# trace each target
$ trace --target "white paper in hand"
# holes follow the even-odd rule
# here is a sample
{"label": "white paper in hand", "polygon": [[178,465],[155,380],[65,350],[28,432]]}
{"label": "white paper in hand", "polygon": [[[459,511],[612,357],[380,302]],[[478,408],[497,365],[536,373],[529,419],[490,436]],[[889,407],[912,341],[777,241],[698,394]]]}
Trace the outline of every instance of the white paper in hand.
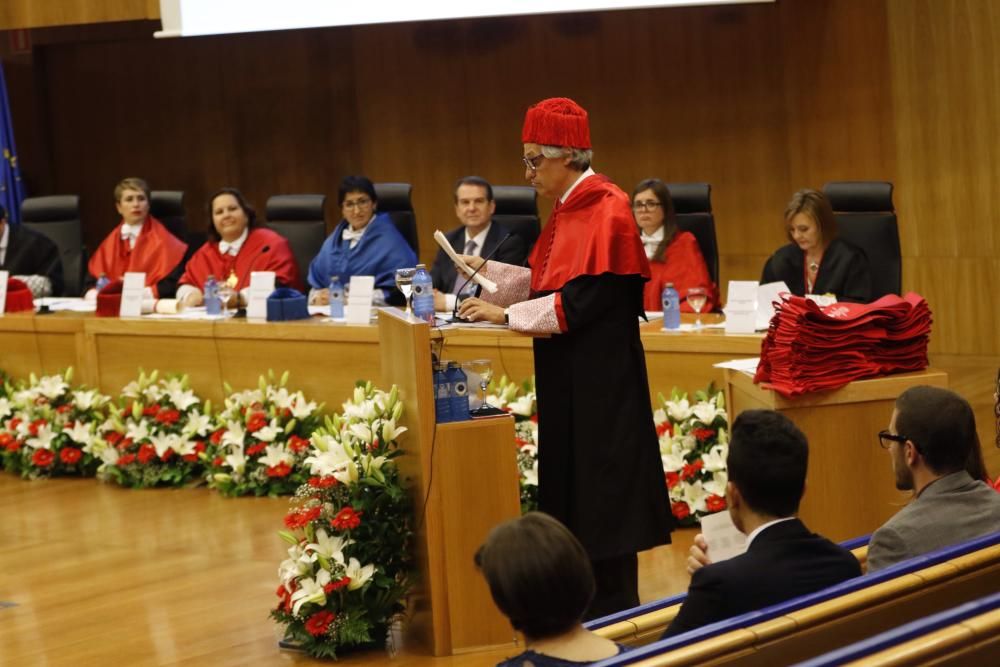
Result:
{"label": "white paper in hand", "polygon": [[701,531],[708,545],[708,558],[714,563],[740,555],[746,551],[746,535],[740,532],[733,523],[727,510],[701,517]]}
{"label": "white paper in hand", "polygon": [[[458,255],[454,250],[444,234],[439,230],[434,231],[434,238],[437,243],[457,266],[468,275],[473,274],[473,269],[466,264]],[[497,291],[497,284],[480,274],[475,274],[472,278],[473,281],[480,285],[488,292],[492,294]]]}

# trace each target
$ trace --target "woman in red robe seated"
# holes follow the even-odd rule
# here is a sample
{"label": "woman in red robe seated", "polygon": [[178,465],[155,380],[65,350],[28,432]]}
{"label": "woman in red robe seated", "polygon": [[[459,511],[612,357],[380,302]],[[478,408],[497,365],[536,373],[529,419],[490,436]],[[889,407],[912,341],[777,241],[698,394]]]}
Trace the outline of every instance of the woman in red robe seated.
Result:
{"label": "woman in red robe seated", "polygon": [[208,277],[213,276],[221,283],[225,283],[237,291],[241,303],[245,303],[252,271],[274,271],[276,286],[293,288],[301,291],[303,287],[296,262],[286,239],[274,231],[256,226],[256,212],[240,192],[233,188],[221,188],[210,197],[209,210],[212,222],[209,232],[210,239],[190,258],[176,294],[180,305],[187,307],[204,305],[203,287]]}
{"label": "woman in red robe seated", "polygon": [[662,311],[662,292],[667,283],[672,283],[680,296],[681,311],[694,312],[687,300],[688,290],[693,287],[706,288],[707,298],[700,312],[711,312],[716,306],[716,287],[710,278],[706,264],[694,235],[677,227],[675,210],[668,188],[662,180],[653,178],[641,181],[634,190],[631,198],[634,215],[651,269],[651,278],[644,286],[644,307],[646,311]]}
{"label": "woman in red robe seated", "polygon": [[[121,219],[119,223],[98,247],[88,264],[88,287],[93,287],[99,278],[103,276],[112,281],[121,280],[126,272],[142,272],[146,274],[145,283],[147,289],[154,298],[172,298],[177,288],[177,283],[184,269],[184,260],[188,246],[174,235],[155,218],[150,215],[150,188],[142,178],[124,178],[115,188],[116,207]],[[88,299],[95,296],[94,290],[90,289],[87,294]]]}

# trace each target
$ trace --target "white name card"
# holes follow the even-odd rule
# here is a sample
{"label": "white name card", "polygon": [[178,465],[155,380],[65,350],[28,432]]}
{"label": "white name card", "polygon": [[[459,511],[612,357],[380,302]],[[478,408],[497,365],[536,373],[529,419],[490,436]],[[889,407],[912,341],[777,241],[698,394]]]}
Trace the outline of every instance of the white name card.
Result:
{"label": "white name card", "polygon": [[145,272],[128,272],[124,274],[123,281],[122,295],[119,313],[119,317],[140,317],[142,313],[142,305],[144,293],[145,281]]}
{"label": "white name card", "polygon": [[752,334],[755,330],[757,308],[758,281],[730,281],[728,289],[728,300],[724,311],[726,316],[725,325],[725,333],[737,333]]}
{"label": "white name card", "polygon": [[349,285],[347,302],[345,306],[345,319],[348,324],[369,324],[371,320],[371,313],[374,290],[374,276],[352,276]]}
{"label": "white name card", "polygon": [[5,313],[5,307],[9,274],[9,271],[0,271],[0,314]]}
{"label": "white name card", "polygon": [[248,319],[266,319],[267,313],[267,298],[274,291],[275,287],[276,274],[272,271],[251,272],[251,277],[248,295],[247,316]]}

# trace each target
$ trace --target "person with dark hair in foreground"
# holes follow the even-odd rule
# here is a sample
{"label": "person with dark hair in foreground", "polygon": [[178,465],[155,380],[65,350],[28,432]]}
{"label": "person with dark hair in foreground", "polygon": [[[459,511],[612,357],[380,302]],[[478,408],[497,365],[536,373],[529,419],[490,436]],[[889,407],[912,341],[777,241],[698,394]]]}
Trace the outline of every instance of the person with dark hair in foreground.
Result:
{"label": "person with dark hair in foreground", "polygon": [[63,269],[57,245],[46,236],[22,225],[9,225],[5,208],[0,204],[0,270],[7,270],[12,277],[19,279],[27,285],[35,298],[63,294]]}
{"label": "person with dark hair in foreground", "polygon": [[494,528],[476,554],[475,561],[485,578],[497,607],[525,637],[526,651],[498,664],[502,667],[567,667],[586,664],[616,655],[625,648],[583,629],[581,620],[595,593],[595,583],[588,556],[581,544],[566,527],[547,514],[532,512]]}
{"label": "person with dark hair in foreground", "polygon": [[897,489],[914,491],[914,499],[881,527],[872,534],[868,552],[868,572],[874,572],[908,558],[1000,530],[1000,496],[980,479],[975,479],[968,473],[970,456],[979,446],[974,414],[968,402],[956,393],[939,387],[917,386],[906,390],[897,398],[888,429],[879,433],[880,445],[890,453]]}
{"label": "person with dark hair in foreground", "polygon": [[733,423],[728,459],[727,505],[735,527],[748,536],[746,553],[718,563],[710,563],[711,554],[693,546],[689,564],[694,571],[687,597],[678,614],[662,637],[670,637],[708,624],[814,592],[860,575],[860,564],[850,552],[808,529],[796,516],[804,492],[808,461],[808,443],[803,433],[784,415],[771,410],[748,410],[740,414]]}

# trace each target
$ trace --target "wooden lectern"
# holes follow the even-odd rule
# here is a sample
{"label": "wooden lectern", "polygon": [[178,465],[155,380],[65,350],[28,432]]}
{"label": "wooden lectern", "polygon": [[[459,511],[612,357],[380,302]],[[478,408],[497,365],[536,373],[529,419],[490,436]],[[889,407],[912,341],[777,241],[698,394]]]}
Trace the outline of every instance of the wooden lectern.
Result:
{"label": "wooden lectern", "polygon": [[514,642],[514,632],[506,618],[496,609],[487,586],[473,562],[475,552],[493,526],[520,515],[519,484],[512,417],[508,416],[436,425],[434,408],[430,326],[395,309],[381,309],[379,316],[379,332],[383,386],[398,385],[405,408],[404,423],[409,429],[400,442],[405,454],[398,459],[402,474],[412,490],[416,520],[415,547],[419,579],[411,598],[407,632],[436,655],[449,655],[497,647]]}
{"label": "wooden lectern", "polygon": [[911,493],[897,491],[889,453],[880,447],[877,434],[888,426],[897,396],[908,388],[917,385],[948,386],[948,376],[944,372],[928,369],[923,371],[856,381],[834,391],[814,393],[787,399],[771,389],[753,383],[752,378],[742,373],[726,370],[726,393],[730,424],[742,410],[764,408],[778,411],[788,416],[807,436],[809,443],[809,465],[805,492],[799,515],[810,529],[838,542],[870,533],[880,526],[908,502]]}

